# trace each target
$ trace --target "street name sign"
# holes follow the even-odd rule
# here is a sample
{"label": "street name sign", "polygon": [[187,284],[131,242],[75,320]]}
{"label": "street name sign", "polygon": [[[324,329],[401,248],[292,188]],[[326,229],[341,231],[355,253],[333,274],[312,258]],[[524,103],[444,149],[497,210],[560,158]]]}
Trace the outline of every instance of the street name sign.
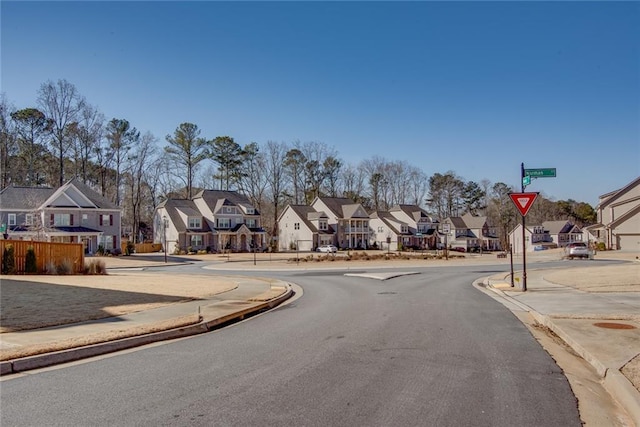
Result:
{"label": "street name sign", "polygon": [[527,175],[525,175],[522,179],[522,184],[523,186],[527,186],[531,184],[531,176]]}
{"label": "street name sign", "polygon": [[525,217],[533,204],[539,193],[535,192],[529,193],[509,193],[509,195],[516,207],[519,211],[523,217]]}
{"label": "street name sign", "polygon": [[556,177],[556,168],[544,168],[540,169],[526,169],[524,170],[524,174],[525,176],[529,176],[533,178],[539,178]]}

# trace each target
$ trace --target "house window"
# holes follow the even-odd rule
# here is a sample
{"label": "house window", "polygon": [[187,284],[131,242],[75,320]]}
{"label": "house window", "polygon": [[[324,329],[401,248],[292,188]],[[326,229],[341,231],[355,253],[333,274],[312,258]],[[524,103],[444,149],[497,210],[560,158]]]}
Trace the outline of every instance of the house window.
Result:
{"label": "house window", "polygon": [[234,213],[234,208],[232,207],[225,207],[225,208],[224,212],[227,213]]}
{"label": "house window", "polygon": [[377,230],[378,233],[382,233],[384,232],[384,228],[381,226],[379,226]]}
{"label": "house window", "polygon": [[113,216],[108,214],[102,214],[104,215],[100,215],[100,225],[103,226],[109,226],[113,225]]}
{"label": "house window", "polygon": [[88,214],[82,214],[81,221],[82,225],[84,226],[88,225]]}
{"label": "house window", "polygon": [[30,226],[32,226],[34,221],[33,220],[33,214],[26,214],[25,219],[25,225]]}
{"label": "house window", "polygon": [[189,228],[192,229],[200,229],[201,227],[201,218],[197,217],[190,217],[188,221],[189,223]]}
{"label": "house window", "polygon": [[54,226],[70,226],[71,224],[71,215],[69,214],[54,214]]}
{"label": "house window", "polygon": [[322,230],[327,230],[328,226],[327,228],[327,222],[325,221],[320,221],[319,224],[319,229]]}
{"label": "house window", "polygon": [[254,215],[255,213],[255,209],[252,207],[248,207],[246,210],[248,215]]}
{"label": "house window", "polygon": [[252,228],[256,228],[257,226],[257,221],[254,219],[247,219],[245,223],[246,223],[247,227]]}
{"label": "house window", "polygon": [[408,231],[408,230],[407,226],[403,225],[402,227],[401,225],[401,232],[403,233],[407,233]]}
{"label": "house window", "polygon": [[299,230],[300,228],[300,223],[294,223],[294,228],[295,230]]}
{"label": "house window", "polygon": [[16,224],[16,214],[8,214],[8,225],[11,226],[15,226]]}
{"label": "house window", "polygon": [[190,243],[192,247],[201,247],[203,244],[203,236],[201,235],[192,235],[191,238],[191,243]]}
{"label": "house window", "polygon": [[98,243],[103,246],[104,250],[113,250],[114,248],[114,240],[115,236],[109,235],[100,235],[99,238]]}
{"label": "house window", "polygon": [[226,218],[219,218],[218,221],[218,227],[221,228],[230,228],[230,219]]}

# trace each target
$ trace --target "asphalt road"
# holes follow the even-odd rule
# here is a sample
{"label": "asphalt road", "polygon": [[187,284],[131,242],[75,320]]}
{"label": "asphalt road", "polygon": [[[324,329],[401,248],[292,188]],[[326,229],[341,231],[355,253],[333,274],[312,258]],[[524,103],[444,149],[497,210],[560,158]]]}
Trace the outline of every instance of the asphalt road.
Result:
{"label": "asphalt road", "polygon": [[384,281],[358,277],[346,277],[340,272],[307,272],[286,274],[287,279],[304,287],[304,296],[269,313],[212,333],[57,368],[35,372],[2,381],[0,388],[0,423],[4,426],[46,425],[75,426],[149,425],[260,426],[302,425],[311,426],[581,426],[576,401],[561,370],[509,310],[470,285],[473,279],[490,273],[489,267],[473,268],[434,268],[421,270],[421,274],[400,277]]}

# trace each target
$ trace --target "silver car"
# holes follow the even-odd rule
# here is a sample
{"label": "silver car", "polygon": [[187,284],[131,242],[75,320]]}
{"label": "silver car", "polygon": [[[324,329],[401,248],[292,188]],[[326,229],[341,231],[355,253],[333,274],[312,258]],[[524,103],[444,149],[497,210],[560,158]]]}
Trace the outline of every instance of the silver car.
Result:
{"label": "silver car", "polygon": [[323,246],[319,246],[317,249],[318,252],[333,253],[337,252],[337,247],[332,245],[321,245]]}
{"label": "silver car", "polygon": [[589,250],[586,244],[582,242],[574,242],[565,247],[565,256],[570,259],[577,258],[589,258]]}

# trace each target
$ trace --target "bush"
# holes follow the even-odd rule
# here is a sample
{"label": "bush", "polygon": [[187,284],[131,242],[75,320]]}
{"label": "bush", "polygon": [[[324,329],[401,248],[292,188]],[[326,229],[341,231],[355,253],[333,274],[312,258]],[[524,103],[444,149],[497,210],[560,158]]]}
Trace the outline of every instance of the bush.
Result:
{"label": "bush", "polygon": [[3,252],[2,261],[2,268],[1,270],[2,274],[15,274],[15,252],[13,244],[7,244]]}
{"label": "bush", "polygon": [[69,275],[74,273],[74,265],[73,261],[67,258],[67,259],[62,260],[59,264],[56,265],[56,273],[59,275]]}
{"label": "bush", "polygon": [[133,242],[129,240],[126,242],[125,251],[125,255],[128,256],[135,252],[135,246]]}
{"label": "bush", "polygon": [[100,256],[103,256],[105,253],[104,245],[100,244],[97,249],[96,254]]}
{"label": "bush", "polygon": [[53,275],[57,274],[57,268],[54,262],[52,261],[48,261],[45,267],[45,274],[49,275]]}
{"label": "bush", "polygon": [[596,250],[599,251],[605,251],[606,249],[605,243],[603,242],[598,242],[596,246]]}
{"label": "bush", "polygon": [[113,254],[111,255],[118,256],[122,255],[122,250],[120,248],[117,248],[113,249],[111,253]]}
{"label": "bush", "polygon": [[33,274],[37,273],[37,267],[35,250],[34,250],[33,246],[29,246],[27,249],[25,263],[25,273],[28,274]]}
{"label": "bush", "polygon": [[106,268],[104,261],[100,260],[92,260],[88,262],[90,263],[86,263],[84,267],[84,275],[107,275]]}

